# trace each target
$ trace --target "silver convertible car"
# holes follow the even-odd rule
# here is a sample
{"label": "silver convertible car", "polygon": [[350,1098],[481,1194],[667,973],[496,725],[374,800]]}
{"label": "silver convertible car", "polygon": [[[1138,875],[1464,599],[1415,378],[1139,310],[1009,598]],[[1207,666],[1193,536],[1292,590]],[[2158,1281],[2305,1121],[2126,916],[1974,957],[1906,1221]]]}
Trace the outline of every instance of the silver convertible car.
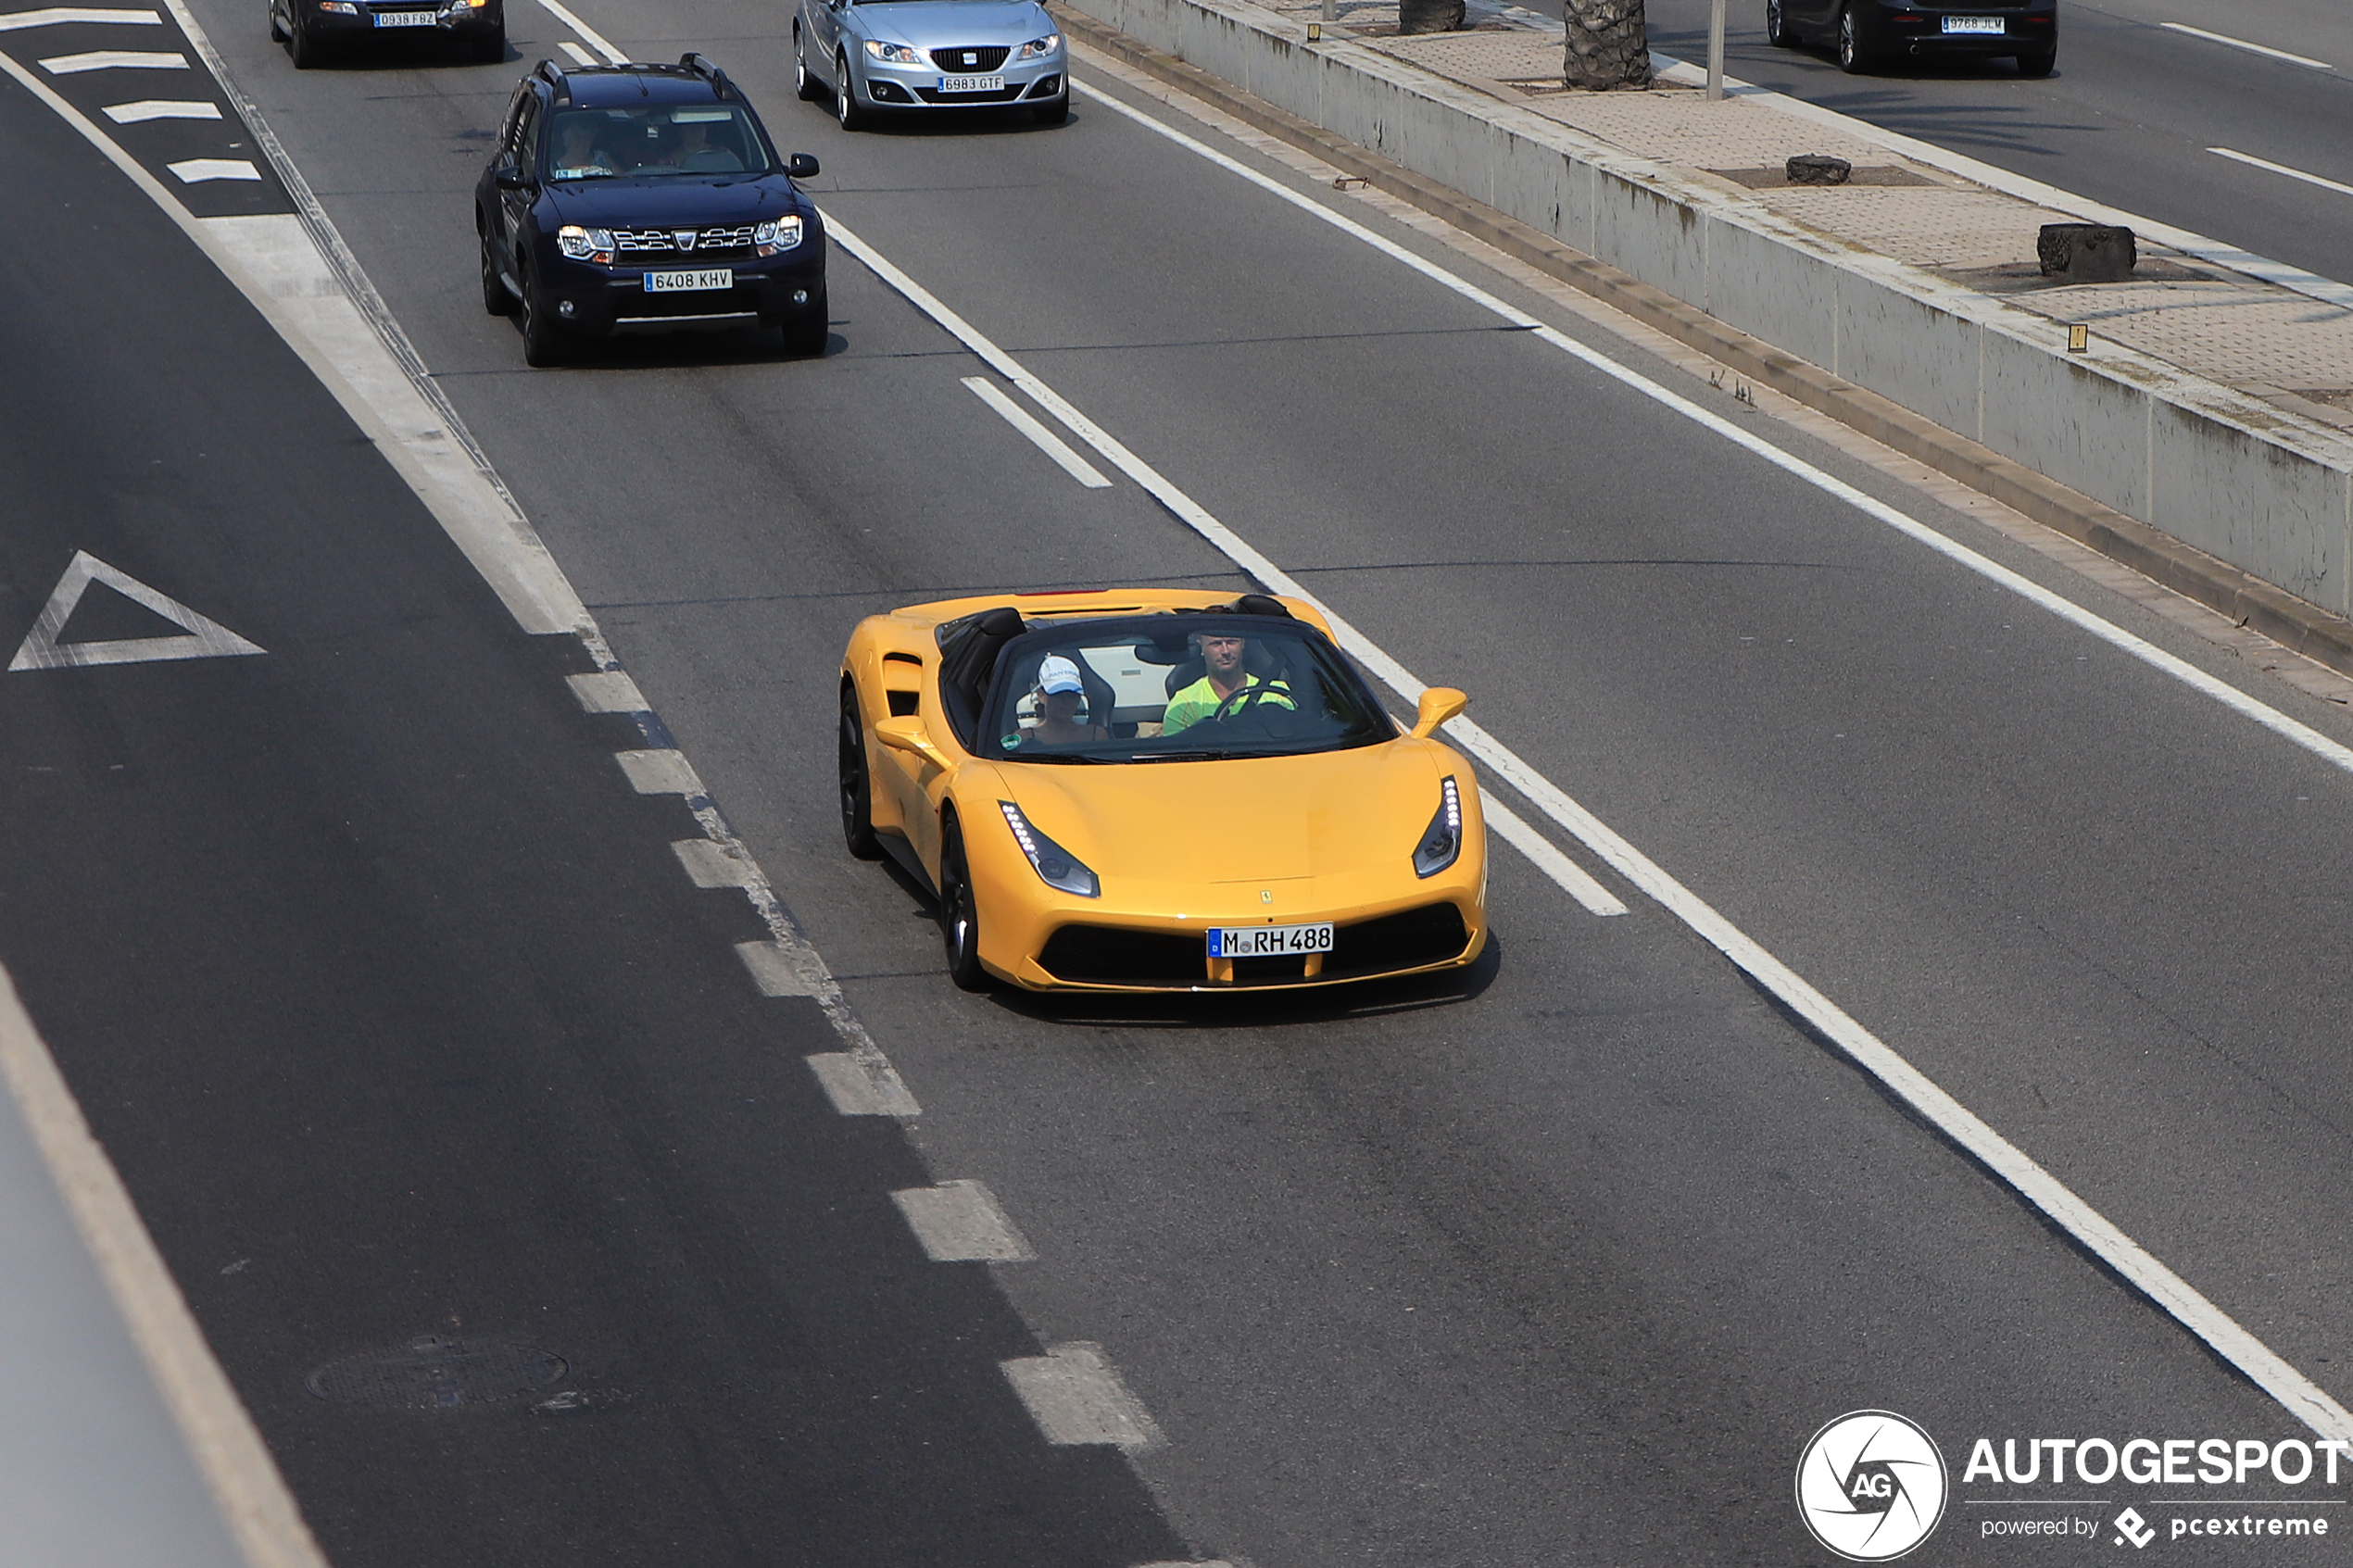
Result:
{"label": "silver convertible car", "polygon": [[910,111],[997,106],[1023,107],[1043,123],[1058,124],[1068,117],[1069,91],[1066,44],[1038,0],[798,0],[792,26],[799,94],[812,102],[830,95],[844,129],[859,129],[877,111]]}

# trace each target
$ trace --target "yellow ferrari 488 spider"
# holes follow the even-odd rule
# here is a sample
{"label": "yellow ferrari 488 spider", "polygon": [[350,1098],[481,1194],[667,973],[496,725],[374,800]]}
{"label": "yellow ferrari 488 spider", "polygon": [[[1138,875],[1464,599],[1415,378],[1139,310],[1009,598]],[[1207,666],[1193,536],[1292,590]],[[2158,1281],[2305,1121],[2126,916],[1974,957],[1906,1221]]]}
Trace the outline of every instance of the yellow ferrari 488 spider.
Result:
{"label": "yellow ferrari 488 spider", "polygon": [[1031,990],[1175,991],[1312,986],[1468,965],[1485,946],[1485,838],[1478,787],[1468,764],[1432,734],[1466,704],[1462,692],[1432,689],[1404,733],[1370,693],[1311,605],[1258,595],[1092,591],[947,600],[871,617],[855,628],[843,660],[840,688],[839,802],[848,847],[862,859],[890,855],[937,894],[950,977],[970,990],[1000,979]]}

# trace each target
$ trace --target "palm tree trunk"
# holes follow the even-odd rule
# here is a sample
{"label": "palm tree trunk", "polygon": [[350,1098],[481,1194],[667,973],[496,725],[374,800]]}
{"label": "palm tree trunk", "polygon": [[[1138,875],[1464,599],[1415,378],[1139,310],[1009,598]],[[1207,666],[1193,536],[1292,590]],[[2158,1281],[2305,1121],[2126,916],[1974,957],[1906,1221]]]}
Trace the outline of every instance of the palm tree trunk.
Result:
{"label": "palm tree trunk", "polygon": [[1592,91],[1649,87],[1652,83],[1643,0],[1566,0],[1567,45],[1566,76],[1568,87]]}

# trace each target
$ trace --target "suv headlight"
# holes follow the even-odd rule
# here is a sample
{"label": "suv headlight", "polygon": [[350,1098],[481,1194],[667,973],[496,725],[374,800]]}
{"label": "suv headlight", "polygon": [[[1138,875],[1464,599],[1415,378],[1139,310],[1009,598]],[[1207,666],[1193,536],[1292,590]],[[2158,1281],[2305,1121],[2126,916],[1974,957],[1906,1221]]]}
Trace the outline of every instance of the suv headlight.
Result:
{"label": "suv headlight", "polygon": [[920,53],[913,47],[900,44],[868,39],[863,46],[870,56],[891,64],[919,66],[926,63]]}
{"label": "suv headlight", "polygon": [[563,255],[573,259],[609,263],[613,259],[614,241],[610,230],[568,224],[561,227],[558,234],[559,248]]}
{"label": "suv headlight", "polygon": [[1417,877],[1426,879],[1448,868],[1458,859],[1462,846],[1462,812],[1456,778],[1448,775],[1441,783],[1441,802],[1413,853],[1413,864]]}
{"label": "suv headlight", "polygon": [[1015,59],[1023,61],[1045,57],[1054,53],[1061,46],[1060,35],[1050,34],[1042,38],[1023,44],[1015,53]]}
{"label": "suv headlight", "polygon": [[755,229],[754,241],[758,255],[766,256],[791,249],[801,244],[804,231],[804,220],[798,215],[786,215],[776,219],[760,222]]}
{"label": "suv headlight", "polygon": [[1100,882],[1093,872],[1030,824],[1016,804],[1000,800],[1000,807],[1014,838],[1041,880],[1056,889],[1086,897],[1100,897]]}

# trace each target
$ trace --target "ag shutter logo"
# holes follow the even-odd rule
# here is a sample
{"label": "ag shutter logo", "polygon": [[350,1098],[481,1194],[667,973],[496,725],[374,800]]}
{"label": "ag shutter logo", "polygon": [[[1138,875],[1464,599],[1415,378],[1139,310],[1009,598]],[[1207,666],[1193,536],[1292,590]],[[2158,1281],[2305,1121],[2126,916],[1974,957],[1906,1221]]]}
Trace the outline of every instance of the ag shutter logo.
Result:
{"label": "ag shutter logo", "polygon": [[1805,1447],[1796,1473],[1796,1498],[1801,1517],[1818,1543],[1838,1556],[1854,1562],[1884,1562],[1905,1555],[1933,1532],[1947,1500],[1948,1475],[1940,1452],[1924,1429],[1901,1415],[1882,1411],[1860,1411],[1840,1416],[1821,1428]]}

